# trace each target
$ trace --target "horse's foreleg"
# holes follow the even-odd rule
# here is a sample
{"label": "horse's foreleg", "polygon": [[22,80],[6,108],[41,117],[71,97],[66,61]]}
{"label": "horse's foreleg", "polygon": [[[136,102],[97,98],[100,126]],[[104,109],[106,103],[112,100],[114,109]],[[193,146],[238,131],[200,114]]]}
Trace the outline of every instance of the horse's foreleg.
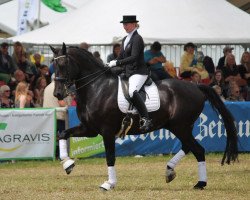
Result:
{"label": "horse's foreleg", "polygon": [[106,160],[108,168],[108,181],[105,181],[100,187],[101,189],[106,190],[106,191],[114,188],[117,182],[115,166],[115,136],[110,134],[111,135],[104,135],[103,138],[106,154]]}
{"label": "horse's foreleg", "polygon": [[69,158],[68,151],[67,143],[67,139],[72,136],[77,137],[77,136],[82,137],[86,131],[86,128],[82,125],[69,129],[66,130],[61,133],[60,132],[59,139],[59,154],[61,161],[62,159],[63,169],[67,172],[65,173],[70,174],[73,169],[75,165],[75,161],[73,159]]}

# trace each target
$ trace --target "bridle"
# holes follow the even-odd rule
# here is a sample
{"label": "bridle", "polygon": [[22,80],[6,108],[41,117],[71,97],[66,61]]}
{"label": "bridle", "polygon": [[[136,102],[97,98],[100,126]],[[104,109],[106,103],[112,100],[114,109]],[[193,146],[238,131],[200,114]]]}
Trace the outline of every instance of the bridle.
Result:
{"label": "bridle", "polygon": [[[68,55],[60,55],[62,56],[54,57],[54,60],[57,60],[61,58],[65,58],[66,60],[66,77],[62,77],[56,76],[54,79],[54,80],[62,83],[63,84],[66,91],[66,94],[69,95],[69,94],[78,90],[88,85],[93,82],[105,73],[111,69],[109,68],[107,68],[103,70],[100,70],[82,77],[73,81],[70,78],[70,74],[67,66],[68,66],[70,56]],[[70,90],[69,87],[78,82],[82,80],[88,79],[91,78],[92,76],[93,78],[84,84],[78,87],[73,90]]]}

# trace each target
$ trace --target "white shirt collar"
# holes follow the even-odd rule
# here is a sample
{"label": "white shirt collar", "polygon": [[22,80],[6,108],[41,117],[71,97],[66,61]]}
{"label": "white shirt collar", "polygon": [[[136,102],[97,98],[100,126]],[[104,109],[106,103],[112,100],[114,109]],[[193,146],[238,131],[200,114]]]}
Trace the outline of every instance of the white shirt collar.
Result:
{"label": "white shirt collar", "polygon": [[133,34],[137,29],[136,27],[133,31],[128,34],[124,42],[124,51],[131,38]]}

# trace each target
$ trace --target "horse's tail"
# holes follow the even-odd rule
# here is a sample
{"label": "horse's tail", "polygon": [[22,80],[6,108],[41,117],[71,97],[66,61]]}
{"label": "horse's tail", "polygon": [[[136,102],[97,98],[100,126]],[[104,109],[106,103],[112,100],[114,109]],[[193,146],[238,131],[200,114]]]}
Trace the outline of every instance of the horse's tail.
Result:
{"label": "horse's tail", "polygon": [[[237,159],[238,155],[238,148],[237,141],[238,143],[237,136],[237,130],[234,122],[234,118],[231,113],[226,107],[222,100],[221,99],[214,90],[214,89],[208,86],[204,85],[198,85],[199,89],[203,92],[206,97],[206,98],[210,103],[213,109],[217,112],[218,110],[219,114],[221,114],[227,134],[227,142],[226,147],[221,163],[223,165],[226,159],[226,164],[230,164],[230,161],[234,161]],[[216,108],[217,110],[214,109]]]}

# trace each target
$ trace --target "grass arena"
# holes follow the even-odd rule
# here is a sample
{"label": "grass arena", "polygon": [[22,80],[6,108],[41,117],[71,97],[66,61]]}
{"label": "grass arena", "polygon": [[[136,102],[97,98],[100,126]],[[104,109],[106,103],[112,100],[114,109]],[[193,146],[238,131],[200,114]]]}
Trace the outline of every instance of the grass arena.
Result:
{"label": "grass arena", "polygon": [[106,179],[106,171],[105,158],[93,158],[77,160],[76,166],[70,175],[66,175],[59,161],[18,161],[15,163],[0,163],[0,172],[1,176],[0,183],[0,200],[9,200],[16,199],[20,200],[43,199],[92,199],[113,199],[117,200],[132,199],[140,200],[149,199],[185,199],[201,199],[205,200],[210,199],[230,199],[245,200],[249,199],[250,193],[249,187],[250,183],[250,154],[239,154],[239,162],[229,165],[220,166],[222,154],[213,154],[206,154],[208,174],[208,184],[205,190],[193,190],[193,184],[197,177],[197,164],[193,155],[190,154],[184,158],[176,168],[177,175],[174,181],[168,184],[165,183],[165,167],[166,163],[173,155],[137,157],[118,157],[116,167],[119,178],[119,182],[115,189],[107,192],[104,192],[99,189],[99,185]]}

